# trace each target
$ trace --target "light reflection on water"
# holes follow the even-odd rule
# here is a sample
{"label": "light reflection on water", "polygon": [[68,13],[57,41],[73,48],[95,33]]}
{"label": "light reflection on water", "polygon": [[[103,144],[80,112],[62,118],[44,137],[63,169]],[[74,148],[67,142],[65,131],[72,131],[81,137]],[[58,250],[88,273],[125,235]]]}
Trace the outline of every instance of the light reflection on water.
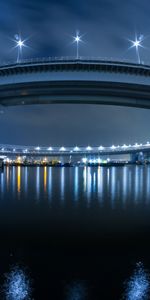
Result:
{"label": "light reflection on water", "polygon": [[66,300],[83,300],[87,299],[87,288],[84,281],[82,280],[83,281],[79,280],[81,281],[74,281],[70,283],[71,284],[67,286],[66,291]]}
{"label": "light reflection on water", "polygon": [[45,165],[44,170],[44,191],[46,194],[47,186],[47,167]]}
{"label": "light reflection on water", "polygon": [[60,168],[46,167],[7,167],[4,169],[4,173],[0,173],[0,184],[1,198],[5,198],[6,196],[16,200],[19,199],[23,200],[28,198],[29,194],[32,194],[32,198],[36,201],[42,201],[42,199],[47,199],[49,203],[54,201],[57,194],[57,199],[64,201],[66,201],[67,195],[71,195],[70,202],[77,202],[84,198],[86,205],[88,206],[92,205],[93,198],[101,206],[108,205],[112,209],[120,207],[125,209],[128,205],[132,206],[136,206],[140,204],[145,205],[149,205],[150,193],[150,166],[136,166],[114,167],[111,168],[103,167],[94,168],[90,167]]}
{"label": "light reflection on water", "polygon": [[8,300],[30,300],[31,292],[31,284],[30,280],[27,275],[25,271],[17,265],[13,267],[12,267],[9,273],[5,274],[5,281],[3,291],[5,295],[5,299]]}
{"label": "light reflection on water", "polygon": [[19,195],[21,191],[21,168],[19,165],[17,168],[17,189]]}
{"label": "light reflection on water", "polygon": [[79,168],[77,167],[75,167],[75,171],[74,182],[74,193],[75,201],[79,200],[78,199],[79,184]]}
{"label": "light reflection on water", "polygon": [[148,271],[146,270],[141,262],[140,262],[136,264],[136,267],[134,271],[132,276],[130,277],[126,283],[126,286],[124,295],[123,299],[130,300],[148,300],[149,298],[150,280]]}
{"label": "light reflection on water", "polygon": [[40,167],[37,167],[36,170],[36,195],[37,201],[39,201],[40,191]]}
{"label": "light reflection on water", "polygon": [[[1,295],[5,294],[3,299],[10,300],[23,300],[27,299],[28,300],[33,299],[32,297],[33,289],[32,285],[34,281],[36,287],[36,281],[34,277],[32,280],[27,272],[25,267],[21,267],[17,264],[10,267],[10,271],[4,274],[3,273],[4,280],[4,284],[0,287],[0,291]],[[149,271],[145,267],[142,262],[138,262],[132,271],[130,277],[126,278],[125,282],[121,281],[122,290],[121,288],[120,294],[123,294],[117,299],[133,300],[149,300],[150,290],[150,280]],[[65,292],[61,299],[71,300],[79,300],[94,299],[92,293],[91,293],[95,288],[98,289],[98,294],[100,295],[103,288],[100,278],[94,286],[94,283],[90,284],[90,280],[72,280],[68,283],[63,282]],[[49,284],[49,294],[51,294],[51,290],[52,286]],[[59,280],[56,284],[59,289]],[[117,282],[114,288],[117,289]],[[112,273],[112,277],[116,274]],[[109,283],[107,287],[109,289]],[[110,290],[110,296],[111,294],[111,288]]]}
{"label": "light reflection on water", "polygon": [[48,196],[49,200],[51,200],[52,192],[52,168],[48,168]]}
{"label": "light reflection on water", "polygon": [[[135,246],[128,242],[130,231],[134,232],[134,214],[130,213],[130,208],[138,212],[138,218],[140,215],[144,225],[149,226],[149,217],[150,199],[150,166],[127,166],[123,167],[74,167],[70,168],[38,167],[8,167],[4,169],[4,173],[0,173],[0,209],[6,202],[6,210],[9,209],[9,203],[16,204],[14,211],[16,211],[16,206],[23,207],[23,215],[22,210],[18,210],[18,214],[15,212],[11,220],[11,208],[9,213],[10,221],[15,219],[19,216],[22,221],[23,225],[29,226],[27,232],[29,234],[32,228],[32,224],[31,220],[33,220],[33,231],[32,238],[37,233],[41,237],[46,228],[55,228],[56,225],[63,230],[60,232],[63,238],[63,231],[74,228],[79,224],[79,231],[83,220],[83,234],[79,235],[79,239],[73,236],[73,249],[80,244],[85,233],[93,237],[86,247],[85,253],[89,252],[89,256],[87,256],[85,267],[90,275],[94,265],[101,270],[97,272],[102,276],[99,281],[99,290],[103,289],[104,281],[100,282],[104,275],[106,279],[106,290],[112,278],[107,276],[108,273],[104,272],[104,266],[102,262],[104,256],[104,264],[106,261],[106,270],[110,269],[111,264],[120,270],[123,275],[123,280],[119,279],[121,275],[114,272],[112,275],[116,280],[116,291],[117,289],[117,279],[121,281],[121,294],[123,294],[123,284],[124,278],[128,278],[129,274],[127,269],[131,267],[131,258],[132,254],[136,261],[146,256],[145,248],[149,254],[148,241],[150,236],[146,234],[146,239],[139,240],[139,228],[136,222],[137,236],[134,240]],[[140,265],[129,279],[125,293],[125,300],[140,299],[146,299],[147,292],[149,285],[146,280],[148,279],[144,269]],[[112,227],[116,220],[117,235],[118,234],[118,227],[121,233],[115,240],[115,252],[120,255],[112,256],[110,260],[111,252],[111,248],[106,243],[106,258],[103,251],[98,251],[104,246],[105,240],[100,240],[104,230],[105,236],[105,226],[112,229],[112,236],[116,237]],[[85,286],[83,281],[70,284],[66,299],[96,299],[94,297],[88,298],[89,285]],[[125,239],[122,248],[118,239],[123,236],[121,229],[127,227],[127,240],[125,234]],[[69,257],[69,265],[71,269],[82,266],[82,259],[74,263],[74,254],[73,257],[73,268]],[[135,298],[137,290],[136,285],[141,286],[138,295],[144,291],[144,298]],[[52,241],[49,229],[46,235],[46,242],[50,237],[50,250],[52,246]],[[66,239],[69,247],[72,241],[69,234]],[[97,236],[100,241],[100,246],[96,242],[96,248],[93,244]],[[129,224],[129,230],[123,217],[125,212],[127,216],[127,224]],[[47,262],[52,253],[47,249],[48,255],[45,259]],[[57,264],[57,260],[59,256],[54,259],[53,271]],[[25,205],[31,203],[35,205],[30,209]],[[147,265],[150,270],[149,258],[148,253]],[[7,226],[9,221],[3,214]],[[22,234],[22,226],[19,235],[19,241]],[[42,208],[46,206],[46,215]],[[63,218],[59,225],[59,216]],[[118,223],[116,216],[118,215],[120,218]],[[37,263],[36,257],[33,266]],[[38,225],[39,223],[41,230],[41,235]],[[144,213],[140,208],[145,208]],[[99,234],[94,236],[94,231]],[[53,208],[57,210],[55,215]],[[1,217],[3,213],[3,209],[1,209]],[[66,222],[68,216],[71,218]],[[35,258],[33,254],[31,261]],[[119,251],[125,248],[124,252]],[[123,258],[118,258],[121,254]],[[60,246],[59,253],[62,251]],[[44,277],[40,271],[41,277]],[[106,299],[98,297],[97,299]],[[63,229],[63,221],[65,225]],[[48,211],[47,207],[51,208]],[[51,216],[54,217],[54,222]],[[57,266],[56,270],[60,269]],[[128,261],[128,254],[130,258]],[[109,252],[108,258],[107,251]],[[118,300],[123,298],[117,298]]]}
{"label": "light reflection on water", "polygon": [[63,166],[61,169],[61,175],[60,173],[61,179],[61,199],[64,200],[64,196],[65,186],[65,169]]}

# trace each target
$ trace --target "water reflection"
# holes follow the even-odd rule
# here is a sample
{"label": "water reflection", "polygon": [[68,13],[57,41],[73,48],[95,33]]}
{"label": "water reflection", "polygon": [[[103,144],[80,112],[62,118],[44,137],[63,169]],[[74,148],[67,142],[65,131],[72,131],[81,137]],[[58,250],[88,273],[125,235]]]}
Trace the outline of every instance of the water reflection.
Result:
{"label": "water reflection", "polygon": [[145,300],[150,298],[148,297],[150,285],[149,276],[148,272],[145,270],[143,265],[141,262],[137,263],[137,264],[133,274],[130,278],[128,282],[126,284],[126,288],[125,292],[124,299],[131,300]]}
{"label": "water reflection", "polygon": [[91,199],[92,187],[92,175],[91,171],[92,171],[90,167],[88,167],[87,170],[87,184],[86,189],[87,193],[87,197],[88,205]]}
{"label": "water reflection", "polygon": [[1,196],[5,195],[4,194],[4,173],[1,173],[0,180],[0,186]]}
{"label": "water reflection", "polygon": [[135,203],[137,203],[137,201],[139,190],[139,168],[137,165],[135,168],[135,184],[134,185],[135,189],[134,190],[135,196],[134,201],[135,199]]}
{"label": "water reflection", "polygon": [[74,194],[75,200],[76,202],[78,199],[79,185],[79,168],[77,167],[75,167],[75,171],[74,182],[74,192],[75,196]]}
{"label": "water reflection", "polygon": [[150,166],[132,166],[105,168],[107,167],[83,167],[67,168],[39,167],[35,168],[29,167],[7,167],[4,169],[4,173],[0,173],[0,184],[1,198],[3,197],[13,199],[16,201],[18,199],[24,200],[32,193],[32,198],[39,202],[39,200],[46,199],[52,202],[58,200],[69,201],[73,204],[74,202],[84,200],[84,203],[88,206],[93,206],[93,203],[98,203],[100,207],[108,206],[112,209],[117,209],[118,207],[126,209],[129,207],[135,207],[139,205],[145,206],[150,205]]}
{"label": "water reflection", "polygon": [[[111,172],[111,177],[110,175],[111,179],[111,183],[110,187],[111,191],[111,205],[113,209],[115,206],[115,202],[114,204],[116,195],[115,192],[116,194],[116,168],[114,167],[112,167]],[[109,173],[107,173],[108,175],[109,177]]]}
{"label": "water reflection", "polygon": [[36,170],[36,197],[37,201],[39,201],[40,191],[40,167],[37,167]]}
{"label": "water reflection", "polygon": [[52,167],[49,167],[48,170],[48,196],[49,200],[51,200],[52,194]]}
{"label": "water reflection", "polygon": [[148,168],[146,168],[146,176],[147,180],[145,181],[146,185],[146,196],[147,200],[146,202],[148,205],[150,198],[149,199],[150,188],[150,169]]}
{"label": "water reflection", "polygon": [[65,169],[63,166],[61,169],[61,199],[64,200],[64,196],[65,182]]}
{"label": "water reflection", "polygon": [[122,188],[122,198],[123,206],[124,208],[127,200],[128,191],[129,187],[129,182],[127,182],[128,178],[129,178],[128,173],[128,169],[129,168],[125,167],[123,169],[123,176],[122,181],[123,179]]}
{"label": "water reflection", "polygon": [[27,191],[28,183],[28,167],[25,167],[24,172],[25,173],[24,176],[25,177],[24,180],[25,180],[24,182],[25,192],[27,196],[27,193],[28,189]]}
{"label": "water reflection", "polygon": [[10,272],[5,275],[6,279],[6,280],[4,284],[4,289],[5,299],[8,300],[23,300],[27,299],[29,300],[31,295],[31,286],[30,281],[26,273],[23,269],[18,266],[15,266],[11,268]]}
{"label": "water reflection", "polygon": [[48,167],[44,166],[44,192],[46,192],[47,188],[47,168]]}
{"label": "water reflection", "polygon": [[87,294],[85,282],[83,280],[81,281],[74,281],[67,286],[67,293],[66,291],[67,296],[66,300],[82,300],[86,299],[86,294]]}
{"label": "water reflection", "polygon": [[16,182],[16,167],[13,166],[12,169],[12,182],[13,194],[15,194]]}
{"label": "water reflection", "polygon": [[19,165],[17,168],[17,189],[19,195],[21,191],[21,168]]}
{"label": "water reflection", "polygon": [[84,185],[83,183],[84,187],[84,193],[86,193],[87,181],[87,167],[84,167],[83,174],[83,179]]}

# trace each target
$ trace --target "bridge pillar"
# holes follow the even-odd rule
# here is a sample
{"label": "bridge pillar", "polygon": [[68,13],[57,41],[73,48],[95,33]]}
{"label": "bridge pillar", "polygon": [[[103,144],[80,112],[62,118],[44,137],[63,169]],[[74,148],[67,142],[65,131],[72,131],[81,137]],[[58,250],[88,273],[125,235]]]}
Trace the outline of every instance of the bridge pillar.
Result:
{"label": "bridge pillar", "polygon": [[150,161],[150,152],[146,152],[145,154],[144,152],[144,156],[145,160],[146,160]]}
{"label": "bridge pillar", "polygon": [[134,163],[138,161],[139,162],[143,162],[145,160],[145,156],[143,152],[136,152],[138,153],[133,153],[130,155],[130,159],[132,163]]}

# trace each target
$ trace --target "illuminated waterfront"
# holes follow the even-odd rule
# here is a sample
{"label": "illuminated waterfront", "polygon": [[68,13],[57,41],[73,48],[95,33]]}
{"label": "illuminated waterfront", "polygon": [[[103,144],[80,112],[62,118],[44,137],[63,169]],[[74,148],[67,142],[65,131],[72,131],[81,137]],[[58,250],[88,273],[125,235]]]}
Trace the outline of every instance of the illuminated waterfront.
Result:
{"label": "illuminated waterfront", "polygon": [[[107,205],[109,209],[134,207],[141,205],[150,206],[150,165],[143,165],[139,166],[109,167],[91,167],[85,166],[85,167],[63,168],[56,168],[44,166],[43,168],[37,167],[24,167],[6,166],[3,173],[1,171],[0,178],[1,200],[8,198],[17,203],[19,197],[23,203],[26,198],[32,195],[32,203],[40,200],[42,204],[43,199],[47,200],[47,205],[53,204],[55,207],[55,202],[59,200],[62,208],[61,202],[64,198],[67,204],[69,201],[72,208],[75,204],[80,204],[84,198],[84,208],[89,207],[89,205],[93,206],[93,203],[101,209]],[[5,204],[1,201],[1,205]],[[28,206],[30,203],[28,200]]]}

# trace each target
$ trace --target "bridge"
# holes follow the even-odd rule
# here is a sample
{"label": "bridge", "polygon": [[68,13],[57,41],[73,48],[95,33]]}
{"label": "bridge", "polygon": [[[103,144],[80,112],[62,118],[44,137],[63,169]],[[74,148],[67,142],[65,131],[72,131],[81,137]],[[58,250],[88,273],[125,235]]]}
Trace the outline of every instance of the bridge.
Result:
{"label": "bridge", "polygon": [[150,108],[150,66],[142,64],[134,64],[127,62],[122,62],[81,58],[77,59],[67,58],[25,60],[18,63],[2,65],[0,68],[0,105],[4,105],[8,106],[15,105],[38,104],[63,103],[71,103],[115,105],[144,108]]}
{"label": "bridge", "polygon": [[1,144],[0,147],[0,156],[5,156],[9,157],[16,156],[40,157],[45,156],[45,157],[64,156],[90,156],[92,157],[97,156],[102,157],[100,156],[111,155],[118,155],[129,154],[133,155],[143,153],[141,154],[146,154],[150,153],[150,143],[148,142],[144,144],[140,144],[136,143],[133,145],[127,145],[125,144],[121,146],[117,146],[113,145],[109,147],[100,146],[96,147],[86,146],[88,147],[77,147],[79,146],[71,147],[41,147],[14,145],[7,145]]}

